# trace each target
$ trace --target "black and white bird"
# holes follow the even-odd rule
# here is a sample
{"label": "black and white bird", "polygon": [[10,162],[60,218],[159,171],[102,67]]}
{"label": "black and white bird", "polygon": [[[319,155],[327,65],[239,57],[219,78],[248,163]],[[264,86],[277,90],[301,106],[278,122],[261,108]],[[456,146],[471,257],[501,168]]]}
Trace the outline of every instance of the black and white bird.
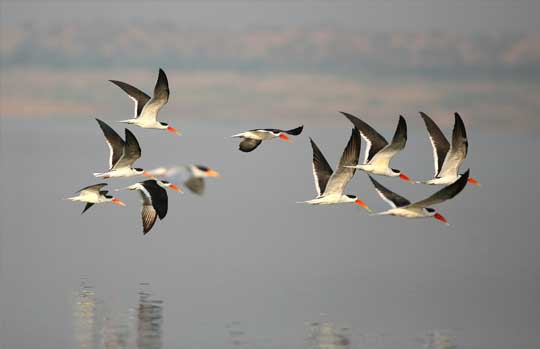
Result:
{"label": "black and white bird", "polygon": [[272,129],[255,129],[244,132],[231,136],[231,138],[242,138],[244,139],[240,142],[239,149],[244,152],[250,152],[257,148],[263,140],[267,140],[279,137],[284,140],[291,142],[291,140],[286,134],[297,136],[303,131],[303,125],[296,128],[288,130]]}
{"label": "black and white bird", "polygon": [[412,182],[410,178],[399,170],[388,167],[391,159],[405,147],[407,140],[407,126],[404,117],[400,115],[397,127],[391,143],[389,145],[386,139],[369,125],[357,117],[341,111],[341,113],[350,120],[359,131],[366,144],[364,163],[354,167],[369,173],[386,176],[394,177],[398,177],[408,182]]}
{"label": "black and white bird", "polygon": [[189,190],[198,195],[202,195],[204,193],[205,185],[205,178],[212,177],[218,177],[220,176],[219,172],[202,165],[189,164],[187,168],[191,176],[184,182],[184,186],[186,186]]}
{"label": "black and white bird", "polygon": [[168,196],[165,188],[168,187],[165,183],[152,179],[133,184],[126,188],[125,189],[138,191],[141,195],[142,199],[142,209],[141,213],[143,229],[143,234],[148,233],[154,225],[157,218],[163,219],[166,215],[168,210]]}
{"label": "black and white bird", "polygon": [[107,190],[101,190],[108,183],[101,183],[97,184],[91,185],[77,191],[79,195],[71,197],[65,199],[76,202],[85,202],[86,205],[81,213],[82,214],[95,204],[109,202],[119,205],[124,206],[126,205],[120,200],[114,197],[109,195]]}
{"label": "black and white bird", "polygon": [[143,128],[161,129],[166,130],[175,134],[180,134],[177,130],[165,122],[161,122],[157,121],[157,116],[159,112],[168,101],[170,92],[167,77],[164,71],[160,67],[158,78],[154,90],[154,94],[152,98],[142,91],[135,87],[123,82],[115,80],[108,80],[122,89],[134,101],[135,105],[134,117],[131,119],[118,121],[124,123],[133,124]]}
{"label": "black and white bird", "polygon": [[109,163],[109,169],[103,173],[94,173],[94,176],[103,178],[120,177],[129,177],[139,175],[143,175],[147,177],[153,177],[141,168],[133,168],[132,166],[135,161],[141,157],[141,149],[137,140],[131,131],[125,128],[125,141],[109,126],[104,122],[96,118],[97,121],[105,137],[110,150]]}
{"label": "black and white bird", "polygon": [[315,142],[310,138],[313,154],[313,160],[312,165],[313,173],[317,195],[315,199],[304,201],[304,203],[315,205],[323,205],[345,203],[355,203],[371,212],[371,210],[364,202],[353,195],[344,195],[343,191],[353,176],[356,170],[347,166],[355,166],[358,162],[361,140],[357,129],[353,128],[350,138],[344,150],[335,172],[334,172]]}
{"label": "black and white bird", "polygon": [[[433,149],[434,165],[434,177],[430,180],[416,182],[431,185],[446,185],[454,182],[462,176],[458,172],[460,167],[467,155],[468,149],[468,141],[465,126],[462,119],[458,113],[454,114],[455,118],[452,136],[452,144],[450,144],[438,126],[426,113],[419,112],[425,123]],[[479,182],[470,177],[468,179],[469,183],[479,186]]]}
{"label": "black and white bird", "polygon": [[462,191],[466,185],[469,177],[469,170],[467,170],[458,180],[438,191],[429,197],[425,199],[411,204],[409,200],[391,191],[376,181],[373,177],[369,176],[377,192],[382,199],[392,206],[392,208],[383,212],[376,213],[373,215],[391,215],[408,218],[425,218],[432,217],[448,225],[447,219],[430,206],[444,202],[454,197]]}

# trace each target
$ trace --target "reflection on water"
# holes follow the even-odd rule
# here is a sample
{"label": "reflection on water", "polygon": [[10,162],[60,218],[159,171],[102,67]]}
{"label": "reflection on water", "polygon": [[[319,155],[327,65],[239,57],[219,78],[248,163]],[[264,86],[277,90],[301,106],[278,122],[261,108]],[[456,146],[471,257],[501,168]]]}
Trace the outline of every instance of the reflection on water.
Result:
{"label": "reflection on water", "polygon": [[434,331],[427,336],[426,342],[425,349],[456,349],[456,345],[454,345],[450,335],[439,331]]}
{"label": "reflection on water", "polygon": [[76,337],[79,349],[93,349],[97,348],[116,349],[126,348],[153,349],[162,349],[163,309],[161,300],[154,299],[151,293],[143,290],[139,291],[138,305],[128,309],[124,312],[116,313],[109,310],[103,299],[99,298],[95,289],[83,280],[80,286],[77,296],[75,313],[76,327]]}
{"label": "reflection on water", "polygon": [[308,324],[308,335],[306,339],[306,349],[346,349],[350,348],[350,336],[349,329],[345,327],[336,327],[333,323],[327,322],[322,323],[316,322],[312,322]]}

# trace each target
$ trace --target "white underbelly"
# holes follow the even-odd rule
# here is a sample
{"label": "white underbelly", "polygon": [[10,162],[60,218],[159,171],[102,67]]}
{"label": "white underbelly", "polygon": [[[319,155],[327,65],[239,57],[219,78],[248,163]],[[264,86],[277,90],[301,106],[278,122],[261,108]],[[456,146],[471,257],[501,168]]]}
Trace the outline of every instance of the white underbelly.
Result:
{"label": "white underbelly", "polygon": [[391,215],[408,218],[423,218],[428,216],[422,211],[424,210],[421,209],[415,209],[397,208],[393,208],[395,209],[388,210],[387,213]]}

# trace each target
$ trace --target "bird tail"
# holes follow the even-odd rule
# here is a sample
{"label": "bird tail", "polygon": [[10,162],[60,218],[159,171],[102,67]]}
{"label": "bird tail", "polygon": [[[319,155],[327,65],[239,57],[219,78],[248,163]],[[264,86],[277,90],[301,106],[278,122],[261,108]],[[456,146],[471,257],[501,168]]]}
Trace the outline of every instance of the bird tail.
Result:
{"label": "bird tail", "polygon": [[241,133],[237,134],[230,136],[230,138],[234,138],[243,137],[243,134],[245,133]]}
{"label": "bird tail", "polygon": [[94,176],[100,178],[108,178],[107,173],[93,173]]}
{"label": "bird tail", "polygon": [[134,122],[133,121],[132,119],[127,119],[129,120],[123,120],[117,121],[115,122],[122,123],[126,123],[130,124]]}

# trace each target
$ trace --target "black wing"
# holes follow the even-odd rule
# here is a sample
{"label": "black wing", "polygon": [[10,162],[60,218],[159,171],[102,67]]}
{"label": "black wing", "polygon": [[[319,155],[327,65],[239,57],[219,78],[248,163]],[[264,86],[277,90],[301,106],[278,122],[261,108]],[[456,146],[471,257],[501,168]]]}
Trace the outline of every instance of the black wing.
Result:
{"label": "black wing", "polygon": [[382,149],[388,145],[388,143],[385,138],[381,135],[369,125],[363,121],[356,117],[350,114],[344,112],[340,112],[352,122],[359,131],[361,136],[366,142],[366,146],[364,163],[369,163],[374,156],[376,154]]}
{"label": "black wing", "polygon": [[282,132],[284,132],[291,135],[296,135],[294,136],[301,134],[301,133],[303,129],[303,125],[300,126],[296,128],[284,131]]}
{"label": "black wing", "polygon": [[353,128],[348,142],[345,148],[335,171],[328,181],[324,194],[329,193],[342,194],[345,187],[351,179],[356,171],[354,168],[344,167],[347,166],[357,166],[359,158],[361,139],[357,128]]}
{"label": "black wing", "polygon": [[170,92],[169,87],[168,80],[166,74],[160,67],[158,77],[154,90],[154,94],[153,98],[157,100],[159,100],[168,101]]}
{"label": "black wing", "polygon": [[376,191],[380,197],[394,208],[410,205],[410,201],[403,197],[391,191],[385,187],[377,181],[370,175],[368,175],[372,182],[374,186]]}
{"label": "black wing", "polygon": [[318,147],[310,137],[310,141],[312,148],[313,154],[312,169],[318,196],[325,192],[326,186],[330,177],[332,176],[333,172],[331,167]]}
{"label": "black wing", "polygon": [[96,122],[97,121],[106,139],[106,141],[109,147],[110,152],[109,163],[109,168],[112,169],[116,164],[122,156],[124,148],[124,142],[120,136],[108,125],[104,122],[96,118]]}
{"label": "black wing", "polygon": [[205,187],[205,182],[203,178],[191,177],[190,179],[185,182],[184,181],[184,185],[194,193],[200,195],[202,195],[204,191]]}
{"label": "black wing", "polygon": [[85,187],[77,191],[77,193],[80,192],[87,190],[90,191],[99,192],[101,189],[102,188],[108,184],[106,183],[98,183],[100,184],[96,184]]}
{"label": "black wing", "polygon": [[440,129],[436,124],[426,113],[420,112],[420,114],[424,121],[429,134],[429,137],[433,147],[434,165],[435,173],[434,177],[438,176],[441,170],[448,152],[450,148],[450,144]]}
{"label": "black wing", "polygon": [[429,207],[436,204],[443,202],[450,199],[454,197],[462,191],[466,185],[468,180],[470,170],[467,170],[458,180],[435,193],[429,197],[423,200],[417,202],[411,205],[417,207]]}
{"label": "black wing", "polygon": [[88,209],[94,205],[94,203],[86,203],[86,204],[82,212],[81,211],[81,215],[85,213]]}
{"label": "black wing", "polygon": [[135,161],[141,157],[141,149],[137,140],[133,133],[126,128],[125,131],[125,138],[126,138],[123,155],[115,167],[128,167],[132,165]]}
{"label": "black wing", "polygon": [[245,138],[239,145],[239,150],[243,151],[244,152],[250,152],[257,148],[261,143],[262,142],[261,140],[249,139]]}
{"label": "black wing", "polygon": [[407,140],[407,125],[405,120],[403,116],[401,115],[400,115],[397,127],[392,140],[390,147],[396,150],[401,150],[405,147]]}
{"label": "black wing", "polygon": [[133,86],[123,82],[114,80],[108,80],[112,83],[120,87],[123,91],[127,93],[130,98],[134,100],[135,106],[135,117],[139,116],[145,104],[150,100],[150,96],[145,93],[137,88]]}
{"label": "black wing", "polygon": [[157,184],[156,180],[147,180],[141,183],[150,195],[152,205],[156,211],[160,219],[162,219],[166,216],[168,209],[168,198],[166,190]]}
{"label": "black wing", "polygon": [[468,140],[464,123],[462,119],[458,113],[455,113],[455,120],[452,138],[452,149],[458,149],[464,153],[464,157],[466,156],[468,149]]}

